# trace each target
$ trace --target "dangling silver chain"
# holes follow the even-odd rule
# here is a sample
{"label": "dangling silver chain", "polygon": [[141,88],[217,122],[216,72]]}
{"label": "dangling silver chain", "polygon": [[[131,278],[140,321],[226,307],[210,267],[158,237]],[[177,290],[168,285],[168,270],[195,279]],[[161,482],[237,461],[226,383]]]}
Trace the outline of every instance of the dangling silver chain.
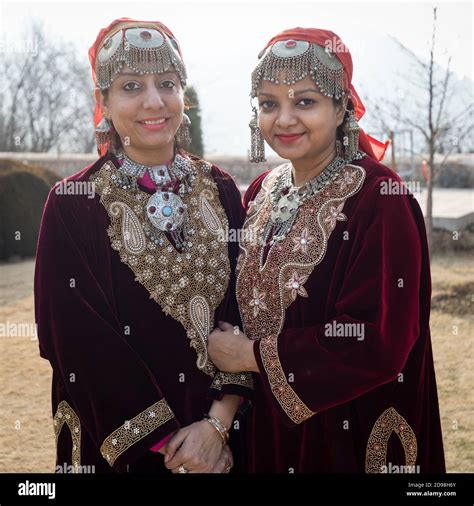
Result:
{"label": "dangling silver chain", "polygon": [[293,167],[291,163],[287,164],[270,193],[270,197],[272,209],[268,220],[264,228],[262,239],[265,245],[272,235],[270,243],[272,246],[275,242],[284,240],[290,231],[296,219],[299,209],[304,202],[313,197],[331,183],[339,174],[348,161],[337,155],[330,164],[319,174],[299,188],[294,186],[292,180],[292,171]]}

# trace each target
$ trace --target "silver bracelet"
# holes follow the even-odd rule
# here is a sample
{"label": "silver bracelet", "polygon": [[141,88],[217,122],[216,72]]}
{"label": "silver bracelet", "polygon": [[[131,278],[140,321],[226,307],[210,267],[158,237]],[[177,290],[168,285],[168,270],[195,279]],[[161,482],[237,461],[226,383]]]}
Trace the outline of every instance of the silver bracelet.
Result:
{"label": "silver bracelet", "polygon": [[226,445],[229,439],[229,434],[228,430],[225,426],[217,417],[211,416],[209,414],[205,414],[204,419],[210,423],[218,432],[222,439],[222,442],[223,446]]}

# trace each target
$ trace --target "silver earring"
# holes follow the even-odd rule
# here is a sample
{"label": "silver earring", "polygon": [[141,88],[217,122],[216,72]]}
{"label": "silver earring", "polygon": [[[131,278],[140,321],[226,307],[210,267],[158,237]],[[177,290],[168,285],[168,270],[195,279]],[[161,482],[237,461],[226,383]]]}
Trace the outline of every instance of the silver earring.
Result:
{"label": "silver earring", "polygon": [[353,110],[349,110],[348,115],[343,125],[343,131],[344,135],[342,143],[344,148],[344,158],[348,161],[357,159],[359,150],[359,131],[360,129],[355,117],[355,114]]}
{"label": "silver earring", "polygon": [[251,132],[251,138],[250,161],[255,163],[266,162],[265,153],[265,148],[264,139],[260,129],[258,125],[258,120],[257,109],[254,107],[252,107],[253,115],[250,121],[249,125]]}
{"label": "silver earring", "polygon": [[98,146],[106,146],[108,150],[113,152],[115,147],[115,131],[110,121],[104,116],[100,122],[95,129],[96,142]]}
{"label": "silver earring", "polygon": [[341,158],[345,158],[344,150],[342,141],[338,140],[336,140],[336,156]]}
{"label": "silver earring", "polygon": [[191,122],[189,117],[187,114],[183,114],[183,118],[179,128],[178,129],[175,136],[178,146],[183,149],[188,149],[191,143],[190,128]]}

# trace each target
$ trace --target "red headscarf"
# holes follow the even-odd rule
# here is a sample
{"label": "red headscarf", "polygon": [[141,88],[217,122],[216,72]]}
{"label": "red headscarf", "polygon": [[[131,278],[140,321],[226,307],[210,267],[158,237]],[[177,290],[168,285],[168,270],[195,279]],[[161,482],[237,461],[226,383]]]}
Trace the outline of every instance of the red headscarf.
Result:
{"label": "red headscarf", "polygon": [[[177,41],[170,29],[160,22],[156,21],[142,21],[129,18],[121,18],[113,21],[105,28],[101,29],[94,43],[89,50],[88,54],[90,63],[92,68],[92,76],[95,87],[96,85],[96,60],[97,54],[107,36],[116,32],[120,28],[116,25],[131,26],[146,26],[153,27],[170,36],[176,41],[178,47],[178,51],[181,57],[182,55],[181,50]],[[100,105],[96,103],[94,114],[94,127],[97,127],[103,117],[102,111]],[[98,146],[100,155],[104,154],[108,146]]]}
{"label": "red headscarf", "polygon": [[[354,106],[356,119],[360,121],[366,110],[363,103],[355,89],[352,83],[353,64],[351,54],[338,35],[331,31],[319,29],[295,27],[295,28],[286,30],[279,33],[268,42],[264,49],[266,49],[278,41],[291,39],[313,43],[323,47],[329,47],[343,65],[344,67],[344,85],[345,91],[350,93],[352,102]],[[370,156],[378,161],[382,160],[390,141],[382,142],[366,134],[364,130],[360,128],[359,139],[359,145],[360,149]]]}

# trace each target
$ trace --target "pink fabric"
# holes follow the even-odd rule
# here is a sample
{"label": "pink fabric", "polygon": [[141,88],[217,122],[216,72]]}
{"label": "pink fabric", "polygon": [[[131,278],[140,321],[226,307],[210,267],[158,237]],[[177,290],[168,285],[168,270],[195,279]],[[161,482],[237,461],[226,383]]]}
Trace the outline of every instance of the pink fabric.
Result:
{"label": "pink fabric", "polygon": [[175,433],[171,433],[160,441],[150,449],[151,451],[155,452],[159,452],[159,451],[162,447],[166,445],[173,435]]}
{"label": "pink fabric", "polygon": [[142,185],[151,190],[154,190],[156,187],[155,183],[154,183],[149,174],[147,170],[143,176],[137,180],[138,183]]}
{"label": "pink fabric", "polygon": [[[147,170],[142,177],[137,179],[137,182],[148,189],[153,190],[155,190],[156,186],[156,185],[151,178],[148,172]],[[172,160],[168,160],[163,164],[169,166],[172,162]]]}

